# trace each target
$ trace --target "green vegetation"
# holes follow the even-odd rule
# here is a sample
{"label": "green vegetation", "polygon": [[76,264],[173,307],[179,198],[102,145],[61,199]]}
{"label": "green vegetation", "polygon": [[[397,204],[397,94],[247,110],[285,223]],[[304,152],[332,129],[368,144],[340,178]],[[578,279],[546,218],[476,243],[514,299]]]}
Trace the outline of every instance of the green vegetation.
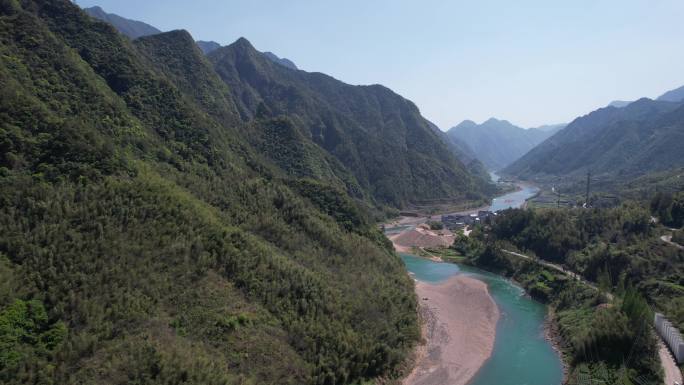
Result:
{"label": "green vegetation", "polygon": [[427,224],[431,230],[440,230],[444,229],[444,226],[442,222],[436,221],[429,221]]}
{"label": "green vegetation", "polygon": [[[606,378],[609,383],[659,383],[660,368],[651,331],[652,309],[664,313],[680,328],[684,327],[684,314],[681,310],[684,303],[684,252],[659,240],[662,228],[651,222],[649,208],[633,203],[610,209],[563,209],[507,210],[489,224],[475,229],[470,237],[458,237],[453,248],[467,257],[467,262],[511,277],[521,284],[531,296],[552,306],[564,353],[571,366],[570,383],[581,383],[581,377]],[[536,263],[537,257],[580,275],[594,287],[554,268]],[[518,251],[534,258],[530,260],[507,253],[501,250]]]}
{"label": "green vegetation", "polygon": [[[651,173],[667,172],[684,166],[684,154],[680,147],[684,140],[684,105],[680,102],[657,101],[644,98],[630,104],[623,108],[606,107],[590,113],[575,120],[562,130],[514,162],[504,170],[505,174],[526,178],[533,178],[555,184],[559,182],[559,177],[565,184],[576,182],[581,185],[586,176],[587,171],[591,171],[599,185],[598,190],[606,191],[620,185],[628,184],[635,179]],[[566,187],[560,191],[569,191]]]}
{"label": "green vegetation", "polygon": [[676,228],[681,228],[684,224],[684,192],[680,192],[674,195],[666,193],[658,192],[653,198],[650,205],[651,211],[653,215],[657,216],[664,225]]}
{"label": "green vegetation", "polygon": [[453,248],[441,247],[435,247],[433,248],[420,248],[415,250],[416,255],[427,258],[431,258],[438,257],[447,262],[459,263],[464,261],[466,258]]}
{"label": "green vegetation", "polygon": [[[478,200],[488,196],[490,186],[481,178],[473,177],[442,138],[443,134],[422,117],[414,104],[382,86],[354,86],[343,83],[324,74],[296,71],[275,63],[259,52],[246,39],[240,39],[234,43],[211,52],[208,56],[220,76],[236,96],[236,103],[243,118],[277,118],[287,114],[290,122],[271,129],[287,130],[287,141],[296,136],[307,139],[296,139],[303,145],[298,153],[282,154],[304,164],[310,159],[321,158],[305,148],[312,144],[324,150],[350,171],[354,182],[379,204],[400,207],[419,202],[447,199],[453,201]],[[258,140],[263,148],[272,148],[278,145],[266,136]],[[316,162],[321,165],[331,162]]]}
{"label": "green vegetation", "polygon": [[[402,264],[374,224],[370,207],[378,207],[368,192],[383,190],[401,202],[411,196],[395,184],[361,185],[342,162],[309,140],[284,117],[257,116],[246,121],[239,113],[234,86],[224,83],[185,32],[175,32],[131,42],[108,25],[91,19],[68,0],[2,2],[0,18],[0,237],[0,382],[10,384],[60,384],[83,383],[132,384],[192,383],[197,384],[349,384],[378,377],[395,378],[419,334],[413,285]],[[440,174],[423,174],[425,184]],[[279,144],[273,137],[281,134],[286,140]]]}
{"label": "green vegetation", "polygon": [[673,232],[672,241],[679,244],[680,245],[684,245],[684,230],[678,230]]}
{"label": "green vegetation", "polygon": [[42,303],[36,300],[25,301],[15,300],[11,303],[6,305],[0,313],[0,380],[4,383],[13,379],[17,373],[20,378],[32,370],[31,365],[35,365],[41,368],[35,374],[37,378],[44,381],[50,377],[52,369],[49,362],[54,359],[54,355],[60,346],[66,334],[66,328],[63,322],[50,322],[46,311]]}

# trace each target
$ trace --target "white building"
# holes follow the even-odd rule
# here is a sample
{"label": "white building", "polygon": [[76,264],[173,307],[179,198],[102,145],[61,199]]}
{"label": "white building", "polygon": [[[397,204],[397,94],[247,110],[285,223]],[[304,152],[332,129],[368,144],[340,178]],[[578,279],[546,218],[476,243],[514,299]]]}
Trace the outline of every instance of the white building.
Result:
{"label": "white building", "polygon": [[660,313],[656,313],[654,318],[656,330],[666,343],[672,352],[675,360],[678,363],[684,363],[684,340],[678,330]]}

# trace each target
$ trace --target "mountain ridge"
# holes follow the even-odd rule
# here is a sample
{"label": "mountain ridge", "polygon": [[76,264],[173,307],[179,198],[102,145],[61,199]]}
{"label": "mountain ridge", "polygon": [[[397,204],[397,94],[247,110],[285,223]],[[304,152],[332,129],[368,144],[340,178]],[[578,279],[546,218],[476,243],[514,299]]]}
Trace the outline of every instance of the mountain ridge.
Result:
{"label": "mountain ridge", "polygon": [[684,106],[680,103],[660,101],[642,98],[622,108],[608,107],[599,109],[576,119],[565,128],[539,145],[504,170],[508,174],[515,175],[523,178],[569,176],[577,178],[589,171],[596,175],[605,174],[614,178],[629,178],[684,165],[684,158],[676,148],[680,143],[684,143]]}
{"label": "mountain ridge", "polygon": [[505,120],[490,118],[479,125],[471,120],[465,120],[447,131],[448,136],[454,140],[459,140],[467,144],[473,151],[475,156],[491,170],[500,170],[524,154],[559,129],[563,125],[553,125],[545,126],[541,129],[534,128],[526,129],[516,126]]}
{"label": "mountain ridge", "polygon": [[660,96],[655,100],[662,101],[679,102],[684,101],[684,86],[665,92],[663,95]]}
{"label": "mountain ridge", "polygon": [[161,33],[162,31],[144,22],[125,18],[115,14],[105,12],[100,6],[95,6],[82,9],[90,16],[112,24],[122,33],[132,39],[137,39],[135,38]]}
{"label": "mountain ridge", "polygon": [[[465,192],[481,189],[482,185],[474,181],[446,143],[430,126],[429,122],[422,117],[414,104],[381,85],[361,86],[349,85],[322,73],[298,71],[279,65],[264,57],[246,39],[242,38],[232,44],[212,52],[209,56],[218,73],[239,98],[236,102],[244,119],[250,119],[256,116],[276,116],[284,114],[297,117],[293,122],[305,136],[337,158],[350,169],[363,188],[369,190],[378,201],[402,205],[409,203],[408,196],[414,195],[418,200],[464,196]],[[426,178],[442,181],[435,184],[426,182]],[[391,154],[388,158],[379,156],[380,153]],[[284,99],[278,95],[288,95]]]}

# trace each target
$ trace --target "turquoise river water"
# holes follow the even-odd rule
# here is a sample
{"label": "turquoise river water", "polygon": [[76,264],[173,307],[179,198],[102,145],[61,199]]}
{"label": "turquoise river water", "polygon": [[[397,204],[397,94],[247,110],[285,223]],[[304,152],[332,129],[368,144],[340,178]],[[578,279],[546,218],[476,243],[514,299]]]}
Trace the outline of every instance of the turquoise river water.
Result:
{"label": "turquoise river water", "polygon": [[438,283],[456,274],[466,274],[487,283],[489,290],[499,309],[501,314],[497,327],[497,332],[492,355],[468,385],[559,385],[562,381],[562,365],[559,357],[549,342],[545,340],[543,326],[546,310],[545,306],[524,295],[524,291],[505,278],[470,267],[447,263],[435,262],[408,254],[401,254],[407,269],[416,280],[432,283]]}
{"label": "turquoise river water", "polygon": [[[408,254],[400,254],[408,270],[415,279],[430,283],[438,283],[456,274],[466,274],[487,283],[489,290],[499,309],[501,315],[497,325],[497,332],[492,355],[468,385],[559,385],[562,381],[562,364],[560,358],[551,345],[544,337],[544,321],[547,311],[546,307],[524,295],[524,290],[503,277],[470,267],[447,263],[436,262]],[[527,199],[535,195],[538,191],[537,187],[521,185],[520,190],[495,198],[490,208],[493,211],[521,207]],[[409,228],[398,227],[385,230],[388,234],[402,232]],[[493,174],[492,178],[496,181],[499,177]]]}

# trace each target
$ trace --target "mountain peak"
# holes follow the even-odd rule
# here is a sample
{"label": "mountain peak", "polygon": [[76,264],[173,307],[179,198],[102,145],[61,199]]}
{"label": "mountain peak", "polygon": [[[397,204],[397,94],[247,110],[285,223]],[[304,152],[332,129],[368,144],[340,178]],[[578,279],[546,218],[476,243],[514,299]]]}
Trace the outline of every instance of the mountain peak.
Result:
{"label": "mountain peak", "polygon": [[248,49],[255,49],[251,42],[244,37],[241,37],[231,44],[230,45],[230,46]]}
{"label": "mountain peak", "polygon": [[176,29],[166,32],[162,32],[167,36],[173,38],[179,39],[190,42],[194,43],[194,40],[191,35],[190,32],[184,29]]}
{"label": "mountain peak", "polygon": [[467,119],[448,131],[450,137],[459,139],[466,143],[474,152],[476,157],[491,170],[499,170],[514,161],[542,141],[551,135],[556,131],[526,130],[513,124],[506,120],[497,119],[492,117],[480,124]]}
{"label": "mountain peak", "polygon": [[487,120],[480,125],[483,126],[496,126],[501,127],[505,126],[519,128],[507,120],[503,119],[499,119],[492,117]]}
{"label": "mountain peak", "polygon": [[475,127],[478,125],[474,121],[467,119],[465,120],[464,120],[455,126],[450,129],[449,131],[456,130],[461,128],[470,127]]}

